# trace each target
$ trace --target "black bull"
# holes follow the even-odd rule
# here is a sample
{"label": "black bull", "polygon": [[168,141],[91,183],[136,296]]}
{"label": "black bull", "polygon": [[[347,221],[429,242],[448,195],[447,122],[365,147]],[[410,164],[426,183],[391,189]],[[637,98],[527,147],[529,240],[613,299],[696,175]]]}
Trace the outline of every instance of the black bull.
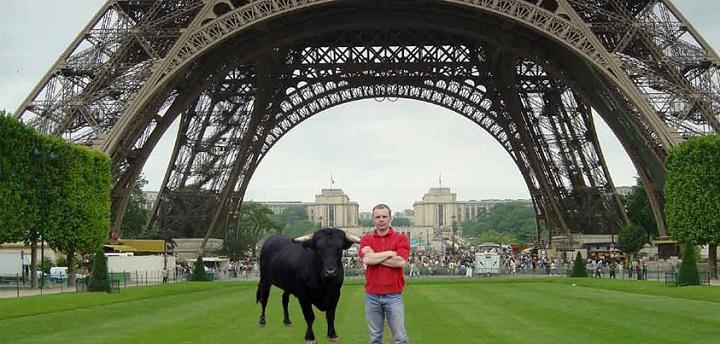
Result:
{"label": "black bull", "polygon": [[307,342],[316,343],[312,327],[314,319],[313,305],[325,312],[328,325],[327,336],[331,339],[337,339],[334,324],[335,312],[344,278],[344,271],[341,261],[342,251],[359,242],[359,238],[336,228],[326,228],[295,239],[280,235],[273,236],[266,240],[262,247],[260,255],[260,280],[258,286],[256,301],[261,303],[262,311],[259,323],[262,328],[265,324],[265,311],[271,286],[274,285],[283,290],[282,299],[284,314],[283,323],[288,327],[291,323],[288,312],[289,295],[293,294],[298,298],[307,326],[305,337]]}

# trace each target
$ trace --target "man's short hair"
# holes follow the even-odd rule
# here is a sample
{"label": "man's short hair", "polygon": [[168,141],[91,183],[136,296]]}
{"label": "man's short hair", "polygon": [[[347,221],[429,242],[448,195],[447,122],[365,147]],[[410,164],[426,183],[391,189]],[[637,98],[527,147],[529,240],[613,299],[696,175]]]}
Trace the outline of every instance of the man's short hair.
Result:
{"label": "man's short hair", "polygon": [[384,204],[379,204],[374,207],[373,208],[371,214],[374,218],[374,211],[377,209],[387,209],[389,213],[390,216],[392,216],[392,212],[388,205]]}

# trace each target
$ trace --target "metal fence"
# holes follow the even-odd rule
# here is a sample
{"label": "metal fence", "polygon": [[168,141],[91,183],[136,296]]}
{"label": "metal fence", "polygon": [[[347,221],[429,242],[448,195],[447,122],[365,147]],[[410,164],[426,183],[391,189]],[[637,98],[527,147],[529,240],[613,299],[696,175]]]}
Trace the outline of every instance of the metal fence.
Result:
{"label": "metal fence", "polygon": [[[466,269],[462,267],[457,268],[435,267],[405,268],[405,274],[407,279],[458,278],[491,278],[495,277],[516,278],[544,278],[553,277],[560,278],[570,276],[572,267],[568,265],[562,265],[556,268],[520,268],[512,269],[503,267],[499,268],[492,268],[474,269],[469,276]],[[29,279],[25,279],[20,275],[0,275],[0,298],[17,297],[50,294],[65,292],[81,292],[86,290],[88,282],[84,279],[77,279],[74,287],[68,287],[66,279],[58,279],[42,278],[38,280],[39,288],[31,288]],[[123,288],[170,283],[176,283],[187,281],[192,274],[170,270],[165,281],[163,271],[134,271],[114,272],[108,273],[113,291],[118,292]],[[620,268],[616,269],[614,279],[648,280],[663,282],[667,285],[677,285],[677,279],[679,266],[659,263],[650,265],[638,275],[633,269],[632,273],[627,269]],[[211,279],[216,280],[249,281],[256,280],[260,277],[256,270],[250,271],[212,271],[208,273]],[[613,278],[607,267],[601,269],[600,274],[589,265],[586,268],[590,278]],[[365,270],[361,268],[345,268],[345,279],[363,279]],[[698,265],[701,284],[710,284],[710,278],[705,265]]]}

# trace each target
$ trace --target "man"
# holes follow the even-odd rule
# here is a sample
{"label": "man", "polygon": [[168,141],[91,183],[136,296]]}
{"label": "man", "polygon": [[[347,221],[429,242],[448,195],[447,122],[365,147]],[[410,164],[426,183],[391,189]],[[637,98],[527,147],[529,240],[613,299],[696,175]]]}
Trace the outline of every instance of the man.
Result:
{"label": "man", "polygon": [[395,343],[408,343],[404,322],[404,309],[402,295],[405,283],[403,269],[409,257],[409,241],[406,235],[399,234],[391,226],[391,210],[386,204],[377,204],[372,211],[372,215],[375,226],[374,232],[366,235],[361,239],[359,253],[361,260],[367,267],[366,271],[365,298],[365,312],[371,344],[382,344],[385,317],[387,318]]}

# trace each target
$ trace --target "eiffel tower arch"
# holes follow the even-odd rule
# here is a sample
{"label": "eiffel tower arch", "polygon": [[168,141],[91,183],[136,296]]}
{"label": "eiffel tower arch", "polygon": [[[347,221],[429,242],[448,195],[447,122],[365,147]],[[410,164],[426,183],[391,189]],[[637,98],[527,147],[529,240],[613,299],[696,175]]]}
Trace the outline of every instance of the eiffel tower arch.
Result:
{"label": "eiffel tower arch", "polygon": [[199,227],[207,239],[216,228],[224,226],[233,210],[238,208],[255,169],[275,143],[307,118],[336,105],[366,98],[407,98],[436,104],[458,113],[490,133],[510,155],[525,179],[539,221],[552,233],[616,233],[627,220],[598,143],[592,113],[596,112],[617,136],[645,184],[661,235],[666,235],[662,211],[666,151],[686,137],[714,133],[720,129],[718,58],[715,52],[669,0],[243,0],[108,0],[61,56],[18,109],[15,116],[43,131],[110,153],[113,163],[112,213],[121,220],[133,184],[160,138],[177,118],[180,122],[179,133],[152,217],[153,223],[190,235]]}

